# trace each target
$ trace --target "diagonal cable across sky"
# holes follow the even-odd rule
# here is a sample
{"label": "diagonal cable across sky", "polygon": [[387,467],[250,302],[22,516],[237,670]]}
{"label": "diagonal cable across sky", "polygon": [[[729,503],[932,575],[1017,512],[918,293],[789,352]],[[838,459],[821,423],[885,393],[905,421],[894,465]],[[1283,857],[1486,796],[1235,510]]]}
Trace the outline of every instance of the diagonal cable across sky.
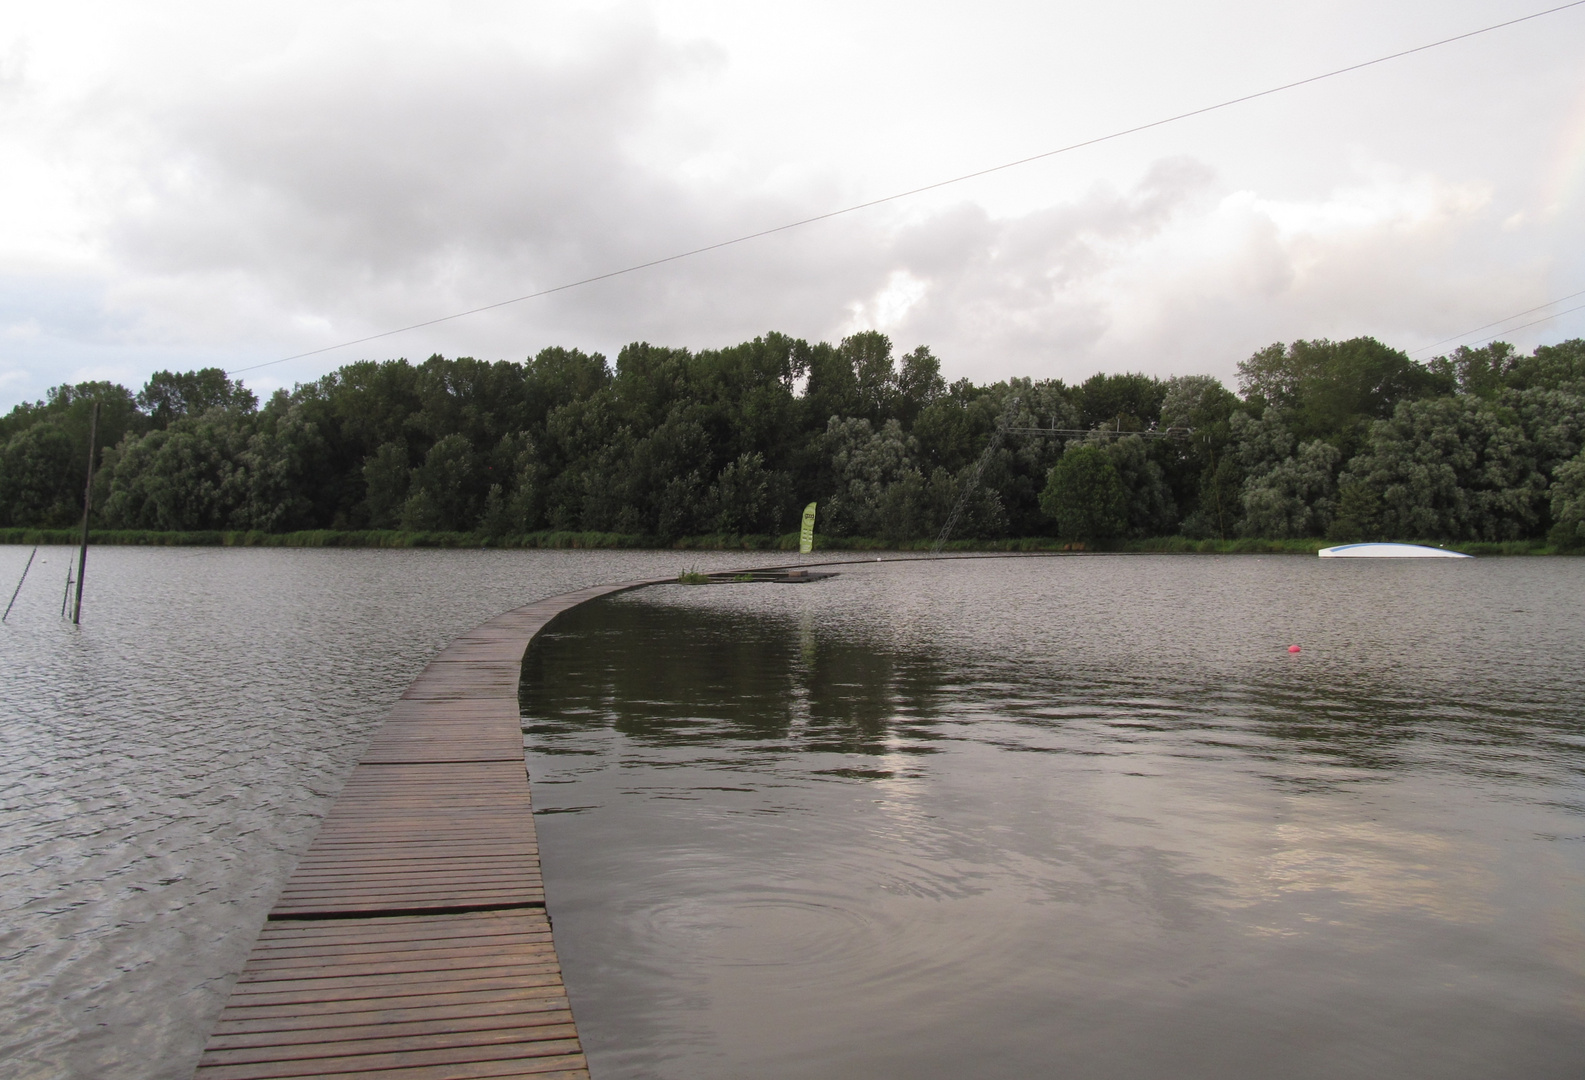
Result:
{"label": "diagonal cable across sky", "polygon": [[227,375],[236,375],[383,339],[654,268],[852,214],[1159,128],[1370,68],[1584,6],[1585,0],[1570,2],[1349,65],[1012,160],[818,214],[538,290],[526,294],[256,364],[229,370]]}

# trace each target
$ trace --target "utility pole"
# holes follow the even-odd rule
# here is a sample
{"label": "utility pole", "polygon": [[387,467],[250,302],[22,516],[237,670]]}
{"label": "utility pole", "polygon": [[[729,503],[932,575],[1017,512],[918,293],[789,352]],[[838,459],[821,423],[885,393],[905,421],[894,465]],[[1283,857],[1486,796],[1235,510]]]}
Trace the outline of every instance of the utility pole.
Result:
{"label": "utility pole", "polygon": [[89,521],[92,504],[92,488],[96,442],[97,422],[101,404],[96,400],[93,404],[91,413],[88,452],[87,478],[85,484],[84,507],[82,523],[75,598],[72,619],[74,625],[80,623],[83,583],[89,534]]}

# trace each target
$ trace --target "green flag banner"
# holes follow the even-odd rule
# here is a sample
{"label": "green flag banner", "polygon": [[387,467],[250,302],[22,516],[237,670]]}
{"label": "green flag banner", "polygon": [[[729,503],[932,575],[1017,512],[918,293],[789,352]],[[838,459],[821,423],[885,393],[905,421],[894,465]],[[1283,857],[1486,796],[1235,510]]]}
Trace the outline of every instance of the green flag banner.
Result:
{"label": "green flag banner", "polygon": [[800,553],[811,553],[814,535],[814,527],[816,511],[816,503],[812,502],[804,508],[800,538]]}

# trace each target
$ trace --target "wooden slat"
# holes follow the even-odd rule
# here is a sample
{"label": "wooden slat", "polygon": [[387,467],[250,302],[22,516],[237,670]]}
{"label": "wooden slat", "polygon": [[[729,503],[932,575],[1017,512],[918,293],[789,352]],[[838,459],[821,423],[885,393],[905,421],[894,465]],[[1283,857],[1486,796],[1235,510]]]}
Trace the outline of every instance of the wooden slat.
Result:
{"label": "wooden slat", "polygon": [[195,1075],[202,1080],[276,1080],[287,1077],[329,1077],[389,1080],[465,1080],[476,1077],[534,1077],[540,1080],[589,1080],[546,915],[517,699],[523,653],[534,636],[560,613],[596,597],[655,581],[589,588],[510,611],[455,639],[414,681],[377,732],[281,893],[216,1025]]}

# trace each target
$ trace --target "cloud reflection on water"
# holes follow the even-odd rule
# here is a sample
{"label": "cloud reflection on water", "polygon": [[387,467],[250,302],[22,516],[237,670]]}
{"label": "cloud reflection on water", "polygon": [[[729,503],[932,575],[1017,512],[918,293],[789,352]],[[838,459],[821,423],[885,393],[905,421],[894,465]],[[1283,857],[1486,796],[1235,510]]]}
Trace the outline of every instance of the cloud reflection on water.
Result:
{"label": "cloud reflection on water", "polygon": [[[537,805],[584,809],[541,819],[548,887],[574,1006],[602,1076],[1036,1075],[1060,1053],[1071,1076],[1267,1076],[1278,1057],[1290,1076],[1481,1076],[1519,1066],[1547,1076],[1581,1064],[1580,970],[1556,953],[1583,933],[1566,888],[1581,879],[1581,851],[1543,838],[1578,831],[1582,652],[1564,596],[1582,574],[1576,563],[1484,562],[1475,574],[1331,571],[1317,560],[1156,558],[861,564],[817,585],[664,587],[590,606],[561,620],[526,662],[524,708]],[[1294,638],[1307,644],[1297,663],[1285,651]]]}

